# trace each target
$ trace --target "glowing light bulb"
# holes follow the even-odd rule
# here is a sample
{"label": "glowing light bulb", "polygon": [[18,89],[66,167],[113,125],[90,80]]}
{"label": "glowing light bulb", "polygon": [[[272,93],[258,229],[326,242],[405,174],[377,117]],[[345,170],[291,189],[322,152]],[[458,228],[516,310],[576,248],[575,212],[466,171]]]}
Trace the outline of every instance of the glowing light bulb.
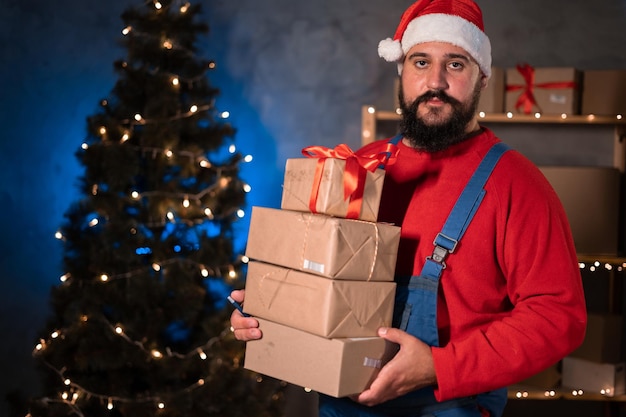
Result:
{"label": "glowing light bulb", "polygon": [[138,113],[134,115],[134,119],[137,121],[142,121],[143,119],[141,115],[141,114]]}
{"label": "glowing light bulb", "polygon": [[64,383],[67,387],[68,386],[71,384],[71,380],[68,378],[67,377],[64,381]]}
{"label": "glowing light bulb", "polygon": [[188,208],[190,206],[190,202],[188,198],[189,197],[185,197],[182,203],[182,204],[184,208]]}
{"label": "glowing light bulb", "polygon": [[203,158],[200,162],[200,166],[204,168],[210,168],[212,165],[208,160],[204,159]]}
{"label": "glowing light bulb", "polygon": [[233,154],[234,153],[236,152],[236,146],[233,144],[232,143],[229,147],[229,153]]}
{"label": "glowing light bulb", "polygon": [[54,237],[55,235],[55,238],[60,240],[63,239],[63,235],[60,231],[56,231]]}
{"label": "glowing light bulb", "polygon": [[120,327],[119,325],[115,327],[115,333],[120,335],[123,334],[123,330],[121,326]]}
{"label": "glowing light bulb", "polygon": [[93,219],[88,223],[90,227],[92,227],[96,226],[99,222],[100,221],[96,218]]}
{"label": "glowing light bulb", "polygon": [[236,213],[239,218],[241,218],[245,217],[245,213],[243,209],[238,209]]}
{"label": "glowing light bulb", "polygon": [[246,265],[249,261],[249,257],[248,257],[244,255],[244,256],[241,257],[241,259],[242,263],[246,263]]}
{"label": "glowing light bulb", "polygon": [[159,402],[158,404],[158,408],[160,409],[164,409],[165,408],[165,404],[163,402]]}
{"label": "glowing light bulb", "polygon": [[220,116],[221,118],[226,119],[230,116],[230,113],[227,111],[225,111],[220,114]]}
{"label": "glowing light bulb", "polygon": [[248,184],[244,184],[243,189],[243,191],[247,193],[251,192],[251,186]]}
{"label": "glowing light bulb", "polygon": [[58,338],[60,334],[59,333],[58,331],[55,331],[51,333],[51,338],[54,339]]}
{"label": "glowing light bulb", "polygon": [[206,360],[207,358],[207,356],[205,352],[200,349],[198,349],[199,355],[199,356],[202,360]]}
{"label": "glowing light bulb", "polygon": [[205,208],[204,212],[205,214],[209,219],[213,219],[214,217],[212,210],[209,208]]}
{"label": "glowing light bulb", "polygon": [[155,1],[154,4],[155,8],[158,10],[162,9],[162,5],[159,1]]}
{"label": "glowing light bulb", "polygon": [[102,126],[101,128],[100,126],[99,132],[101,135],[105,135],[107,132],[106,127]]}
{"label": "glowing light bulb", "polygon": [[112,410],[113,408],[113,403],[111,398],[108,399],[107,408],[108,410]]}
{"label": "glowing light bulb", "polygon": [[171,158],[173,156],[173,152],[172,151],[168,149],[169,150],[165,150],[164,153],[167,158]]}
{"label": "glowing light bulb", "polygon": [[108,275],[104,274],[103,273],[100,277],[100,280],[103,282],[107,282],[109,279]]}
{"label": "glowing light bulb", "polygon": [[122,31],[122,34],[125,35],[126,35],[131,32],[132,28],[131,26],[129,26],[125,27]]}
{"label": "glowing light bulb", "polygon": [[253,156],[251,155],[246,155],[243,159],[243,161],[247,163],[252,162],[253,158]]}
{"label": "glowing light bulb", "polygon": [[507,112],[506,115],[507,118],[512,119],[513,117],[513,113],[511,112]]}
{"label": "glowing light bulb", "polygon": [[170,40],[166,40],[163,42],[163,46],[164,48],[169,50],[173,48],[173,44]]}
{"label": "glowing light bulb", "polygon": [[170,211],[166,214],[167,218],[171,221],[174,221],[175,219],[175,218],[174,214]]}
{"label": "glowing light bulb", "polygon": [[182,13],[186,13],[188,10],[190,6],[190,3],[185,3],[185,4],[181,6],[180,11]]}
{"label": "glowing light bulb", "polygon": [[71,274],[67,273],[65,274],[60,277],[60,281],[62,282],[66,282],[69,279],[70,275]]}
{"label": "glowing light bulb", "polygon": [[163,357],[162,353],[157,350],[152,350],[151,353],[152,357],[156,358],[154,359],[159,359]]}
{"label": "glowing light bulb", "polygon": [[368,107],[367,112],[370,114],[374,114],[376,111],[377,110],[373,107]]}
{"label": "glowing light bulb", "polygon": [[160,265],[156,263],[153,263],[152,266],[153,270],[157,272],[159,272],[161,269]]}
{"label": "glowing light bulb", "polygon": [[89,148],[87,147],[89,147],[87,143],[82,143],[81,146],[82,149],[85,150]]}
{"label": "glowing light bulb", "polygon": [[177,86],[181,83],[180,82],[178,77],[174,77],[172,80],[172,84],[175,86]]}
{"label": "glowing light bulb", "polygon": [[204,266],[201,270],[201,275],[206,278],[207,277],[209,276],[209,272]]}
{"label": "glowing light bulb", "polygon": [[198,106],[196,105],[192,105],[190,108],[190,112],[193,113],[197,112],[198,110]]}
{"label": "glowing light bulb", "polygon": [[122,135],[121,140],[123,142],[125,142],[130,139],[130,137],[129,132],[128,134],[127,132]]}

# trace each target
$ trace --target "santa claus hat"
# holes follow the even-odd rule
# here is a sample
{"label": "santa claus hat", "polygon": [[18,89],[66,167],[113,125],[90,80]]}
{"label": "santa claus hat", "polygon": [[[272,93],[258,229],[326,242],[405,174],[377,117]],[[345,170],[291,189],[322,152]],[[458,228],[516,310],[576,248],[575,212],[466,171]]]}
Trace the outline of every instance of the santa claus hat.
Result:
{"label": "santa claus hat", "polygon": [[449,43],[462,48],[470,54],[477,62],[481,70],[488,78],[491,74],[491,47],[489,39],[484,32],[482,13],[479,7],[471,0],[418,0],[405,11],[401,19],[393,39],[388,38],[380,42],[378,48],[379,56],[390,62],[398,62],[398,70],[401,74],[404,56],[413,46],[420,43],[436,41]]}

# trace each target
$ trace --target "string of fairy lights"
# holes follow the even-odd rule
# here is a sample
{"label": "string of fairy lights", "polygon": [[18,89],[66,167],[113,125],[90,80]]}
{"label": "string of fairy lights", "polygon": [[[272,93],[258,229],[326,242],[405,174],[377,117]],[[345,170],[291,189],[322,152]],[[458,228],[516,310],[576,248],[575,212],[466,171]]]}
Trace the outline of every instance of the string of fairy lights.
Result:
{"label": "string of fairy lights", "polygon": [[[55,329],[46,339],[41,339],[34,348],[33,355],[37,357],[60,378],[65,389],[54,398],[48,397],[41,400],[46,404],[61,403],[67,406],[72,414],[85,417],[80,405],[80,399],[96,399],[110,411],[121,403],[142,403],[153,404],[156,412],[165,409],[167,405],[160,395],[131,398],[95,392],[68,377],[65,368],[58,368],[44,359],[42,353],[56,341],[61,340],[71,333],[71,329]],[[233,179],[224,173],[231,172],[236,164],[251,162],[253,158],[250,154],[228,165],[214,166],[202,152],[181,151],[176,153],[171,149],[152,147],[138,147],[129,143],[128,146],[134,146],[141,152],[163,155],[167,158],[179,157],[188,158],[198,164],[201,168],[214,170],[219,180],[195,194],[151,191],[130,191],[128,198],[134,200],[155,196],[179,199],[181,208],[189,208],[191,204],[201,204],[203,197],[227,188]],[[99,322],[110,332],[145,354],[147,361],[157,361],[166,357],[184,360],[196,357],[203,361],[208,359],[207,353],[212,346],[230,334],[230,329],[226,328],[218,335],[185,353],[176,352],[168,347],[162,350],[148,348],[142,341],[134,339],[127,334],[123,323],[111,323],[103,315],[95,316],[81,315],[80,324]],[[170,265],[183,262],[194,265],[201,277],[219,276],[233,281],[237,279],[237,267],[248,262],[247,257],[241,255],[234,262],[212,267],[187,259],[175,258],[156,261],[142,268],[117,274],[100,273],[93,278],[103,284],[144,274],[150,269],[157,272],[162,272]],[[167,118],[151,119],[138,113],[127,119],[121,121],[121,125],[126,126],[119,137],[115,137],[103,126],[99,129],[100,145],[115,142],[124,144],[132,138],[135,126],[183,119],[213,109],[213,103],[204,105],[191,105],[188,110],[173,115]],[[182,83],[192,84],[204,77],[204,74],[186,78],[173,74],[169,74],[172,88],[179,88]],[[208,375],[174,393],[168,392],[169,397],[185,394],[204,385],[208,379]],[[245,217],[245,211],[238,207],[222,213],[220,219],[235,215],[240,218]],[[162,13],[174,5],[164,6],[159,0],[147,0],[146,4],[152,3],[156,13]],[[170,39],[163,39],[161,44],[164,49],[186,50]],[[178,221],[175,210],[168,210],[160,225]],[[122,31],[123,36],[150,36],[136,31],[133,27],[127,26]],[[216,220],[214,210],[209,206],[201,209],[209,220]],[[61,285],[70,284],[72,277],[68,272],[60,277]],[[190,9],[190,2],[184,2],[179,8],[179,13],[184,14]],[[100,222],[99,218],[94,218],[88,223],[89,227],[96,227]],[[236,145],[232,144],[227,148],[230,155],[237,152]],[[100,187],[94,183],[90,193],[97,195]],[[251,187],[246,183],[242,185],[244,193],[250,193]],[[225,120],[231,115],[227,112],[221,112],[218,116]],[[66,240],[61,231],[57,231],[55,237],[60,240]],[[206,69],[215,69],[215,63],[210,61]],[[90,145],[85,142],[80,147],[86,151]],[[103,100],[100,104],[104,107],[108,106],[108,100]],[[235,368],[240,367],[236,357],[233,364]]]}

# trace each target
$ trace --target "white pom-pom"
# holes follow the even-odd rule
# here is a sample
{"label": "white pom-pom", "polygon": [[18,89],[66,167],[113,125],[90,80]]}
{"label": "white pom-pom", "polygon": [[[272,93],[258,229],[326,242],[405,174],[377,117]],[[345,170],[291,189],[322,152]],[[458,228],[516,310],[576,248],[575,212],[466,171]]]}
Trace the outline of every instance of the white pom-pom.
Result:
{"label": "white pom-pom", "polygon": [[387,38],[379,42],[378,49],[379,56],[389,62],[398,62],[403,58],[404,54],[402,47],[399,41],[395,41],[391,38]]}

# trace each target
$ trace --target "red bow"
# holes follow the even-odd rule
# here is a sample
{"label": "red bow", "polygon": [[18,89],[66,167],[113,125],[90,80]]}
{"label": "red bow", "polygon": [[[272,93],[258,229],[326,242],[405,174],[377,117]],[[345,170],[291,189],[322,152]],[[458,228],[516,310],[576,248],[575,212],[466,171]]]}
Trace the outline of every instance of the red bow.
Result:
{"label": "red bow", "polygon": [[567,82],[550,82],[535,84],[535,69],[527,64],[518,64],[516,67],[518,71],[524,79],[525,85],[506,85],[506,91],[524,90],[517,99],[515,107],[518,111],[522,106],[524,114],[530,114],[534,105],[538,107],[540,112],[541,110],[535,99],[533,92],[533,88],[546,88],[550,89],[559,88],[574,88],[578,85],[573,81]]}
{"label": "red bow", "polygon": [[316,213],[316,205],[323,172],[324,165],[327,158],[341,159],[346,161],[344,175],[344,200],[350,199],[347,213],[345,217],[351,219],[357,219],[360,215],[367,172],[375,172],[376,169],[395,163],[396,153],[396,149],[395,145],[388,143],[384,151],[376,154],[361,154],[353,152],[346,144],[341,144],[332,149],[320,146],[313,146],[307,147],[302,150],[302,154],[307,157],[318,158],[312,190],[309,202],[309,208],[312,213]]}

